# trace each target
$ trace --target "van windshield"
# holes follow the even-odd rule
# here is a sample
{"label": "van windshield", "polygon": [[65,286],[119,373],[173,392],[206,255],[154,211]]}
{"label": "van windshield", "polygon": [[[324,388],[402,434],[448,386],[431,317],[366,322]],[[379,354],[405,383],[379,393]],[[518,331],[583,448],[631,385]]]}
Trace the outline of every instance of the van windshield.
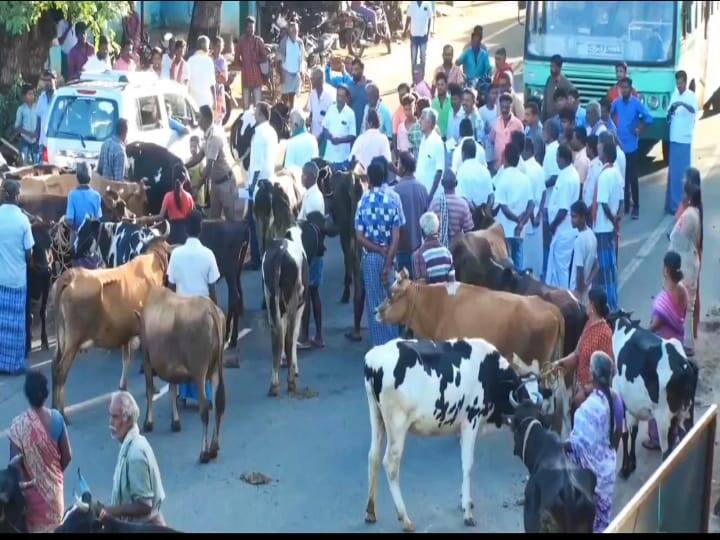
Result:
{"label": "van windshield", "polygon": [[80,96],[59,96],[56,100],[48,125],[47,136],[52,138],[75,139],[83,141],[104,141],[114,134],[118,116],[118,106],[114,100],[91,98]]}

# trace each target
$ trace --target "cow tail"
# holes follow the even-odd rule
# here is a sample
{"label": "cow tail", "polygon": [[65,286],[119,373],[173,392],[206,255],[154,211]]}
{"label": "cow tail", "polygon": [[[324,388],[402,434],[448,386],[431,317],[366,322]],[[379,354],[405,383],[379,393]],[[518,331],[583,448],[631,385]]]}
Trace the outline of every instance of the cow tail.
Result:
{"label": "cow tail", "polygon": [[218,348],[218,352],[216,356],[218,375],[218,384],[215,402],[216,410],[216,415],[222,415],[225,410],[225,402],[226,400],[223,373],[223,360],[225,337],[225,318],[220,309],[216,307],[215,317],[213,317],[216,334]]}
{"label": "cow tail", "polygon": [[561,314],[559,320],[560,323],[554,351],[553,350],[552,360],[555,361],[560,359],[563,357],[563,353],[565,336],[565,321]]}

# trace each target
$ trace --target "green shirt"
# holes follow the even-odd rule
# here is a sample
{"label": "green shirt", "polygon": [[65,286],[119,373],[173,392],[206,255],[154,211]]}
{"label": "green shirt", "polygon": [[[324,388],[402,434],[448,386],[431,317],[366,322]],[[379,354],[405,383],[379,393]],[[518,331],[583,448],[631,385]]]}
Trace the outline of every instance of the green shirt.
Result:
{"label": "green shirt", "polygon": [[438,119],[437,124],[441,135],[444,139],[447,135],[448,125],[452,110],[450,96],[447,94],[444,101],[441,106],[439,97],[436,97],[432,100],[431,105],[432,109],[436,111],[438,115]]}

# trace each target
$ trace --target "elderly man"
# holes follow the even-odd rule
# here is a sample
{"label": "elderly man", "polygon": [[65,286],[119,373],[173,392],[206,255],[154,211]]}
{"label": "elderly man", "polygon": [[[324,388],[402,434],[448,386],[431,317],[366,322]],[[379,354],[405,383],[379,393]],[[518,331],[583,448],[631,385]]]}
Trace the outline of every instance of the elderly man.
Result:
{"label": "elderly man", "polygon": [[427,107],[421,114],[420,119],[421,129],[423,134],[418,153],[418,159],[416,171],[416,178],[427,188],[431,201],[436,195],[439,196],[438,188],[440,184],[440,180],[445,169],[445,147],[441,137],[435,128],[437,121],[437,112]]}
{"label": "elderly man", "polygon": [[597,101],[592,101],[587,104],[586,109],[585,128],[588,137],[592,135],[598,135],[604,131],[608,131],[604,122],[601,118],[601,112],[600,103]]}
{"label": "elderly man", "polygon": [[215,69],[214,62],[208,53],[210,45],[209,37],[205,36],[200,36],[197,40],[197,48],[193,56],[187,61],[188,75],[188,88],[189,92],[199,107],[206,105],[214,110]]}
{"label": "elderly man", "polygon": [[127,157],[125,149],[125,145],[128,129],[127,119],[121,118],[117,121],[116,135],[108,139],[102,144],[98,161],[97,170],[98,174],[111,180],[118,181],[124,180],[127,163]]}
{"label": "elderly man", "polygon": [[278,49],[279,62],[281,67],[282,79],[282,100],[291,110],[294,106],[295,95],[299,93],[301,88],[301,76],[305,69],[305,63],[306,53],[303,41],[299,39],[298,32],[299,31],[297,22],[293,21],[288,24],[287,35],[283,37],[280,41]]}
{"label": "elderly man", "polygon": [[263,76],[261,68],[261,64],[268,61],[264,42],[261,37],[255,35],[255,18],[248,16],[246,20],[245,32],[237,42],[235,63],[240,65],[241,71],[243,90],[243,103],[245,109],[249,108],[251,104],[256,104],[260,102],[262,98],[262,92]]}
{"label": "elderly man", "polygon": [[474,224],[468,201],[454,193],[457,186],[457,180],[453,172],[448,170],[445,173],[442,180],[443,193],[440,197],[433,199],[428,210],[437,214],[440,224],[440,232],[439,236],[441,244],[448,248],[451,245],[454,238],[462,232],[467,232],[472,231]]}
{"label": "elderly man", "polygon": [[165,497],[158,464],[151,446],[145,437],[141,435],[137,423],[140,411],[134,398],[129,392],[119,391],[112,394],[109,411],[111,436],[121,444],[113,479],[111,506],[102,508],[99,516],[101,521],[106,521],[109,517],[137,522],[147,522],[158,525],[166,525],[160,509]]}
{"label": "elderly man", "polygon": [[439,227],[439,221],[437,215],[432,212],[427,212],[420,217],[419,223],[424,239],[422,245],[412,254],[414,280],[421,280],[428,284],[455,282],[455,277],[452,255],[448,248],[441,244],[438,237]]}
{"label": "elderly man", "polygon": [[379,128],[381,133],[391,141],[393,133],[392,116],[389,107],[381,100],[379,89],[375,83],[370,83],[366,86],[367,104],[364,108],[362,126],[362,131],[368,130],[368,112],[375,109],[380,121]]}
{"label": "elderly man", "polygon": [[0,344],[0,374],[22,374],[25,370],[26,348],[26,310],[27,288],[27,266],[29,262],[34,241],[29,220],[17,205],[21,184],[7,179],[2,185],[0,212]]}
{"label": "elderly man", "polygon": [[389,163],[391,159],[390,145],[388,138],[379,130],[380,122],[378,114],[374,108],[367,112],[367,129],[355,141],[350,152],[351,166],[356,162],[360,164],[366,172],[371,161],[376,157],[383,156]]}
{"label": "elderly man", "polygon": [[485,150],[482,145],[475,140],[473,124],[469,118],[463,118],[460,123],[459,132],[460,137],[458,143],[452,151],[452,155],[450,169],[457,175],[461,164],[463,160],[462,151],[462,147],[467,141],[471,141],[475,146],[475,157],[478,163],[487,168],[487,160]]}
{"label": "elderly man", "polygon": [[324,154],[326,140],[322,138],[323,132],[323,122],[326,115],[336,100],[336,92],[335,88],[325,82],[325,78],[323,70],[318,67],[314,67],[311,73],[311,88],[305,110],[310,116],[310,132],[317,140],[319,144],[320,153]]}
{"label": "elderly man", "polygon": [[410,152],[400,152],[398,156],[398,171],[399,181],[393,188],[400,198],[402,211],[406,219],[405,224],[401,227],[398,248],[397,260],[399,268],[406,268],[412,277],[412,254],[420,245],[422,239],[419,223],[419,216],[426,211],[429,203],[428,192],[424,185],[415,178],[416,160]]}
{"label": "elderly man", "polygon": [[295,167],[301,168],[310,160],[319,156],[319,150],[318,143],[315,137],[306,130],[306,118],[304,112],[299,109],[293,109],[290,114],[290,126],[292,131],[291,138],[287,141],[285,155],[284,168]]}

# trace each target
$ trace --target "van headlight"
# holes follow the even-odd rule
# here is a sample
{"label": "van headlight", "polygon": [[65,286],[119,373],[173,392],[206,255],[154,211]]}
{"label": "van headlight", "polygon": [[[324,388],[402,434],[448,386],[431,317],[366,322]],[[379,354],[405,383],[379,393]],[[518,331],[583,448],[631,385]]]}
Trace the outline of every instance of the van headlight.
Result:
{"label": "van headlight", "polygon": [[660,104],[660,99],[657,95],[652,95],[647,98],[647,103],[649,108],[654,110],[658,108]]}

